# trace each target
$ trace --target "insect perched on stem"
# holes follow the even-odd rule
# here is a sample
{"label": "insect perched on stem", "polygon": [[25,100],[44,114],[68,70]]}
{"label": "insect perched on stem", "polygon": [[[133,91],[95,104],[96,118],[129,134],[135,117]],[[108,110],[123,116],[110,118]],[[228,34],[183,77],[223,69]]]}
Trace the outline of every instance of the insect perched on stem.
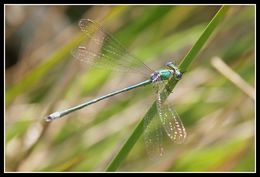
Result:
{"label": "insect perched on stem", "polygon": [[[111,35],[104,31],[104,29],[94,21],[87,19],[83,19],[79,21],[79,26],[84,35],[85,40],[80,43],[80,45],[73,49],[72,52],[73,57],[79,60],[95,66],[116,69],[116,70],[136,72],[147,76],[147,80],[113,92],[62,111],[55,112],[46,117],[46,121],[52,121],[90,105],[102,100],[133,89],[150,84],[152,84],[156,94],[157,100],[156,99],[158,116],[149,116],[144,122],[144,138],[148,153],[152,156],[162,156],[163,154],[161,125],[171,140],[177,143],[183,143],[186,137],[186,131],[176,111],[165,101],[161,98],[167,95],[167,90],[165,86],[168,80],[173,77],[178,80],[182,79],[182,74],[176,65],[171,62],[166,63],[166,68],[157,70],[153,70],[136,57],[130,54],[124,46],[120,43]],[[136,65],[141,65],[142,67],[137,68]],[[117,68],[113,68],[115,64]]]}

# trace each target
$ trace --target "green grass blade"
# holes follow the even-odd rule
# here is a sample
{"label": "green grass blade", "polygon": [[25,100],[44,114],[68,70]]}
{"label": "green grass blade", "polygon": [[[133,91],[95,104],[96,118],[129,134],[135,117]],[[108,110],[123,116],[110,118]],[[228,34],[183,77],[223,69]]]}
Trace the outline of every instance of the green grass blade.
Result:
{"label": "green grass blade", "polygon": [[[204,31],[185,57],[184,58],[181,63],[179,67],[182,72],[186,71],[188,67],[192,61],[199,52],[211,35],[223,18],[226,13],[228,9],[228,6],[222,6],[207,26]],[[155,101],[143,118],[136,127],[133,132],[122,147],[108,166],[106,170],[107,171],[113,171],[117,170],[119,166],[126,157],[137,141],[142,134],[143,132],[143,125],[144,121],[148,116],[152,116],[156,114],[156,106]],[[176,79],[171,79],[167,85],[168,89],[173,90],[173,89],[177,83]]]}
{"label": "green grass blade", "polygon": [[228,6],[222,6],[220,9],[207,26],[204,31],[200,37],[187,54],[182,61],[179,67],[179,69],[183,72],[185,72],[192,61],[196,56],[204,45],[208,40],[210,36],[217,26],[222,19],[228,9]]}

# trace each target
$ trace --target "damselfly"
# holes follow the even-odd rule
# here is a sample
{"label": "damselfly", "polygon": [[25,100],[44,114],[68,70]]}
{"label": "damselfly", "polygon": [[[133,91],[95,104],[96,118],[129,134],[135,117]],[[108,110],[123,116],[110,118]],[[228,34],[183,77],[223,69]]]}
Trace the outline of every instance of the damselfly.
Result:
{"label": "damselfly", "polygon": [[[82,40],[79,45],[72,50],[73,57],[81,61],[100,67],[107,67],[123,71],[129,71],[144,74],[147,76],[147,80],[137,84],[113,92],[62,111],[55,112],[46,117],[46,121],[51,121],[59,118],[102,100],[116,95],[136,88],[150,84],[152,84],[156,94],[157,99],[156,101],[158,116],[148,116],[144,122],[144,138],[147,150],[153,156],[163,156],[162,137],[162,130],[160,127],[162,126],[169,138],[176,143],[183,143],[186,137],[186,131],[178,115],[170,105],[161,98],[166,97],[168,91],[165,87],[167,81],[173,77],[177,80],[182,79],[182,74],[178,68],[174,63],[170,62],[166,64],[167,68],[154,71],[146,65],[139,59],[128,52],[126,48],[111,35],[104,30],[98,23],[88,19],[83,19],[78,23],[83,35],[84,40]],[[115,64],[117,68],[113,68]],[[137,67],[135,66],[141,66],[143,67]]]}

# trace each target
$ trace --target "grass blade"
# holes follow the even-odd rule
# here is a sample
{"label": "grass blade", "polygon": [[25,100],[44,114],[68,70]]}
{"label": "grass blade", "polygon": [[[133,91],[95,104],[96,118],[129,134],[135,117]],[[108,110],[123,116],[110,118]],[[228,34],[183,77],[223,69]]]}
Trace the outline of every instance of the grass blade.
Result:
{"label": "grass blade", "polygon": [[208,40],[210,36],[222,19],[228,9],[228,6],[222,6],[220,9],[209,23],[202,34],[197,41],[190,50],[184,58],[181,63],[179,67],[182,72],[185,72],[192,61],[196,56],[204,45]]}
{"label": "grass blade", "polygon": [[[228,6],[222,6],[207,26],[197,41],[190,50],[184,58],[181,63],[179,67],[182,72],[185,72],[192,61],[199,52],[201,49],[205,44],[211,35],[223,18],[226,13],[228,9]],[[117,170],[119,166],[126,157],[137,141],[142,134],[143,132],[143,127],[144,119],[149,116],[152,116],[156,114],[156,106],[155,101],[143,118],[136,127],[133,132],[111,162],[108,166],[106,170],[107,171],[113,171]],[[177,83],[176,79],[172,79],[168,82],[167,86],[169,90],[173,90],[173,89]]]}

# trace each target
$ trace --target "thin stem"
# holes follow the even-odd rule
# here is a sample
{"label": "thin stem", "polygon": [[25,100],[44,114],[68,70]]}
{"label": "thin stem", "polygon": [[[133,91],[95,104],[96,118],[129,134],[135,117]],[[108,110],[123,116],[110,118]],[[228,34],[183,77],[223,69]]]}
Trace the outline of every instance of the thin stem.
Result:
{"label": "thin stem", "polygon": [[217,57],[213,57],[211,61],[211,64],[224,76],[229,80],[236,86],[239,88],[253,100],[255,100],[255,89],[249,84],[237,73],[230,68],[221,58]]}
{"label": "thin stem", "polygon": [[222,6],[220,9],[209,23],[202,34],[190,50],[184,58],[181,63],[179,67],[179,68],[181,71],[182,72],[186,72],[187,69],[190,64],[197,55],[208,40],[212,33],[216,28],[225,15],[227,10],[228,10],[228,6]]}

